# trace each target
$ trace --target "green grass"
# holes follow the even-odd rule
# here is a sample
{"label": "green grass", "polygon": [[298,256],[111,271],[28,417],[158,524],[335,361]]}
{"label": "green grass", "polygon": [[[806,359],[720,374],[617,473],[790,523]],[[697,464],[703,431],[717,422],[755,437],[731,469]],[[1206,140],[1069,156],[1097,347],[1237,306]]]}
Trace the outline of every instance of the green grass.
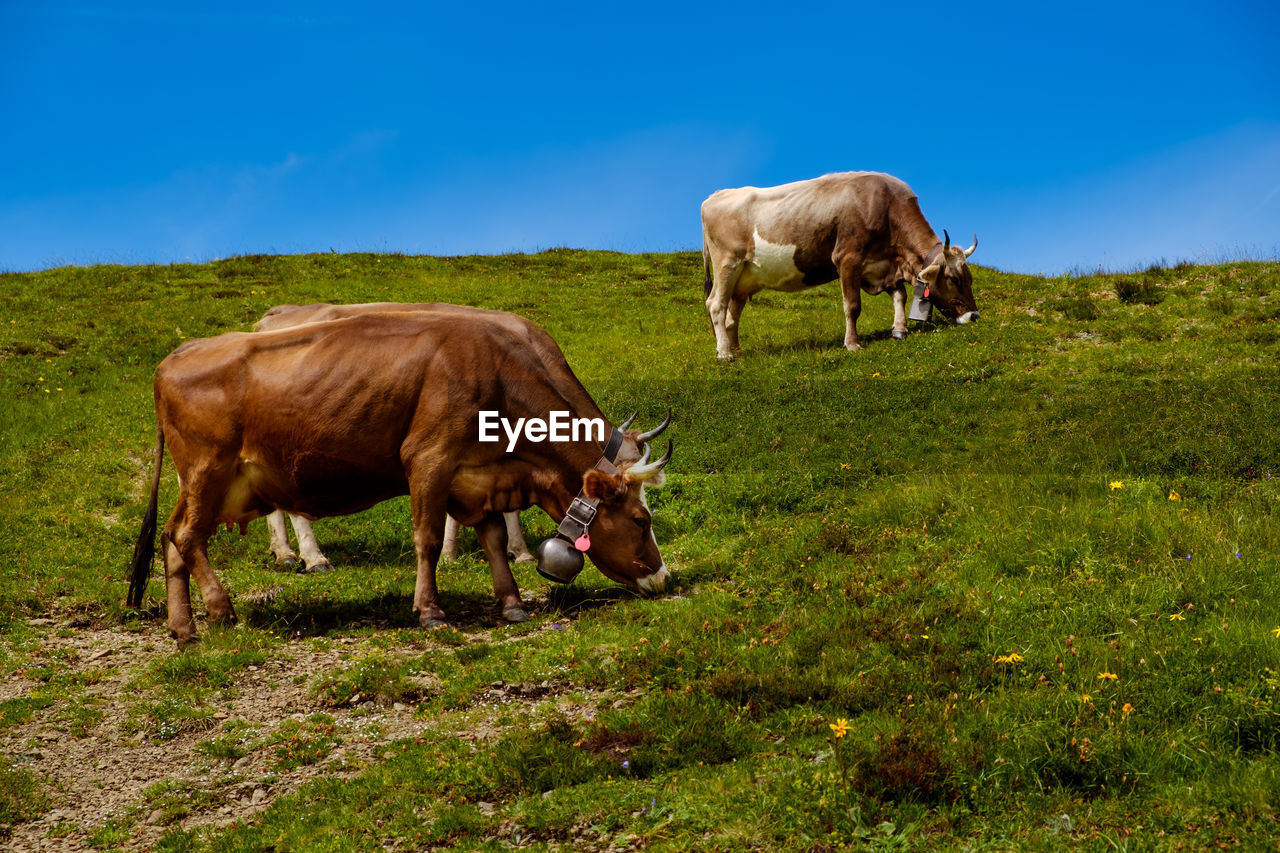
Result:
{"label": "green grass", "polygon": [[[157,738],[211,728],[214,696],[294,645],[358,636],[375,649],[311,678],[312,696],[339,707],[357,693],[381,705],[408,702],[434,734],[393,745],[356,776],[324,774],[241,826],[166,833],[161,850],[374,850],[398,839],[403,847],[586,849],[632,844],[670,850],[901,848],[1149,849],[1280,842],[1280,638],[1280,425],[1275,345],[1280,338],[1280,263],[1246,263],[1052,279],[974,270],[982,322],[889,340],[890,301],[870,298],[860,324],[866,350],[845,353],[838,289],[760,296],[743,312],[743,360],[720,366],[702,304],[700,256],[556,252],[447,259],[379,255],[251,256],[196,266],[68,268],[0,278],[0,447],[0,507],[9,521],[0,548],[0,669],[38,679],[40,689],[0,704],[0,726],[16,726],[85,688],[42,657],[32,616],[145,629],[163,624],[163,588],[155,577],[141,615],[123,610],[124,574],[144,505],[154,427],[149,382],[154,365],[183,339],[247,327],[273,303],[441,300],[516,311],[547,327],[603,410],[619,419],[637,407],[646,425],[673,408],[675,452],[666,487],[648,497],[676,588],[663,599],[637,599],[589,569],[572,588],[552,588],[525,565],[515,570],[535,617],[527,627],[504,626],[476,548],[440,572],[442,598],[455,630],[424,635],[412,617],[413,559],[404,500],[317,526],[334,573],[277,574],[265,557],[266,530],[214,537],[210,554],[236,600],[241,627],[203,631],[198,649],[149,662],[135,688],[133,723]],[[317,716],[284,729],[273,744],[209,730],[200,753],[225,760],[265,747],[275,768],[322,767],[339,738],[330,719]],[[0,773],[8,823],[31,817],[37,780]],[[552,532],[550,520],[533,512],[524,521],[531,542]],[[177,493],[169,465],[160,501],[166,513]],[[96,718],[88,712],[63,724],[90,733]],[[99,841],[118,844],[119,827],[105,826]]]}

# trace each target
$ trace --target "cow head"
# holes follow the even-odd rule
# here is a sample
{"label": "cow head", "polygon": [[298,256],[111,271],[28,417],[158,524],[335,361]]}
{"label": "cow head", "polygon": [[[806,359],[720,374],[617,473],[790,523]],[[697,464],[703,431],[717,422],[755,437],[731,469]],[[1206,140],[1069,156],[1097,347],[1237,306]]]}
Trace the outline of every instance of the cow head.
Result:
{"label": "cow head", "polygon": [[672,450],[670,442],[667,451],[661,458],[650,462],[648,444],[637,461],[619,463],[614,474],[595,467],[584,474],[583,493],[599,501],[598,511],[590,527],[590,544],[587,553],[600,571],[612,580],[646,592],[662,592],[670,575],[658,548],[651,526],[651,516],[644,493],[646,487],[659,488],[665,480],[664,468],[671,458]]}
{"label": "cow head", "polygon": [[926,266],[918,275],[918,280],[928,286],[929,293],[928,297],[948,319],[960,324],[976,321],[980,317],[972,291],[972,275],[967,264],[967,258],[976,250],[977,239],[975,234],[973,245],[967,249],[951,246],[948,233],[944,230],[945,241],[940,249],[935,249],[926,259]]}

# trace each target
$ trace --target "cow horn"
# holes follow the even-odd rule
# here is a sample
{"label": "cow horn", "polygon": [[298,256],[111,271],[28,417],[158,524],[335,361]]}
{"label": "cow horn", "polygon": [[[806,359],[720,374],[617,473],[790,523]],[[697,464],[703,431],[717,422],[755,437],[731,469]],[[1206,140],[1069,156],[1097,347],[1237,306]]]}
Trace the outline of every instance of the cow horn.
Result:
{"label": "cow horn", "polygon": [[637,443],[646,443],[661,434],[669,425],[672,419],[672,412],[669,408],[669,414],[663,422],[652,430],[638,434],[636,438]]}
{"label": "cow horn", "polygon": [[948,232],[944,228],[944,254],[948,248],[949,250],[950,241]]}
{"label": "cow horn", "polygon": [[973,236],[973,245],[964,251],[964,256],[967,258],[973,254],[977,247],[978,241],[975,233]]}
{"label": "cow horn", "polygon": [[617,428],[620,432],[625,432],[632,424],[635,420],[638,414],[638,410],[633,412],[632,415],[619,425]]}
{"label": "cow horn", "polygon": [[628,479],[634,482],[644,481],[653,477],[668,464],[672,456],[673,450],[673,443],[669,440],[667,449],[664,455],[658,459],[651,462],[648,462],[649,454],[648,447],[641,459],[627,469],[626,475]]}

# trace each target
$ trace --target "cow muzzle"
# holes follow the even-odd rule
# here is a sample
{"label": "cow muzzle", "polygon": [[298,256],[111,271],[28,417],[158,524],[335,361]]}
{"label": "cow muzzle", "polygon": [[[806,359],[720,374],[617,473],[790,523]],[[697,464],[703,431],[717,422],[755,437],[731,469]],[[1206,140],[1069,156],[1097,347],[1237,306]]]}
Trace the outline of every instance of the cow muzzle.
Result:
{"label": "cow muzzle", "polygon": [[976,310],[965,313],[959,316],[956,321],[957,324],[966,324],[977,321],[980,317],[980,312]]}
{"label": "cow muzzle", "polygon": [[665,589],[668,581],[670,577],[670,573],[664,564],[656,572],[637,579],[636,584],[641,592],[654,595],[662,593]]}

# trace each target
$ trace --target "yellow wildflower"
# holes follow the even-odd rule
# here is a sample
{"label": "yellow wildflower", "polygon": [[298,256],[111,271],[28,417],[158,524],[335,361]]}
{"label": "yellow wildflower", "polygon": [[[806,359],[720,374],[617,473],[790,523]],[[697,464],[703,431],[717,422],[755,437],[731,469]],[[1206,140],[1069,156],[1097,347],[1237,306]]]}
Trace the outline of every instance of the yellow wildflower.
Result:
{"label": "yellow wildflower", "polygon": [[1114,491],[1123,488],[1123,482],[1118,480],[1110,482],[1110,489]]}
{"label": "yellow wildflower", "polygon": [[1173,501],[1181,501],[1182,499],[1179,493],[1175,491],[1171,490],[1168,497],[1168,500]]}
{"label": "yellow wildflower", "polygon": [[839,718],[836,722],[829,724],[835,738],[840,739],[844,737],[848,731],[848,720],[844,718]]}
{"label": "yellow wildflower", "polygon": [[1179,613],[1174,613],[1169,616],[1169,621],[1185,621],[1185,617]]}
{"label": "yellow wildflower", "polygon": [[1277,637],[1278,638],[1280,638],[1280,626],[1272,630],[1273,635]]}
{"label": "yellow wildflower", "polygon": [[1126,717],[1134,711],[1133,707],[1130,703],[1126,702],[1121,708],[1122,714]]}
{"label": "yellow wildflower", "polygon": [[1117,681],[1119,677],[1115,674],[1107,671],[1105,671],[1098,674],[1097,679],[1103,679],[1113,681]]}
{"label": "yellow wildflower", "polygon": [[1088,694],[1081,694],[1081,700],[1082,704],[1088,704],[1092,703],[1092,697]]}

